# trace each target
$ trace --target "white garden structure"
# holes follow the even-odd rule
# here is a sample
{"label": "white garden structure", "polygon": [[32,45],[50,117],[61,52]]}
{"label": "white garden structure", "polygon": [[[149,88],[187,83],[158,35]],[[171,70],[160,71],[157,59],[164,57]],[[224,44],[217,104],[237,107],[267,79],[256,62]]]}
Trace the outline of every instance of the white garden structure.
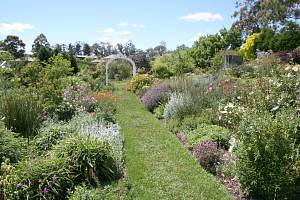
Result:
{"label": "white garden structure", "polygon": [[108,85],[108,72],[109,64],[113,62],[114,60],[119,59],[123,59],[128,61],[132,66],[132,75],[135,76],[136,74],[136,67],[135,62],[131,59],[122,54],[117,54],[115,55],[111,55],[104,58],[106,61],[107,59],[106,66],[106,85]]}

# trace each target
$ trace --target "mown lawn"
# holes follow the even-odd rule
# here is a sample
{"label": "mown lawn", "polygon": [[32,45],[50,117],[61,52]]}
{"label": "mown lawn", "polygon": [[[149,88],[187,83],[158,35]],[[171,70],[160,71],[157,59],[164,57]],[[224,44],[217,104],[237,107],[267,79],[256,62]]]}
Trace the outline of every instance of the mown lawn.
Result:
{"label": "mown lawn", "polygon": [[125,143],[125,164],[127,172],[126,176],[131,187],[128,196],[129,199],[181,199],[214,200],[229,199],[231,198],[213,176],[207,173],[202,169],[194,158],[181,146],[176,137],[169,132],[153,115],[146,110],[135,95],[125,91],[125,83],[116,83],[116,90],[118,110],[117,119],[124,137]]}

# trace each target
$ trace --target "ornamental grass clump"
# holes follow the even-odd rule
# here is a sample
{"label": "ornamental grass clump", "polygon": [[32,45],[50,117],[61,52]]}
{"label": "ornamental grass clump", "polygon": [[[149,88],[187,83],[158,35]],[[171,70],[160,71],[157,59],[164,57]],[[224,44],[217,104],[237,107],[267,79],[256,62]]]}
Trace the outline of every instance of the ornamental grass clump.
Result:
{"label": "ornamental grass clump", "polygon": [[34,95],[30,94],[23,93],[19,90],[8,91],[1,99],[0,106],[0,116],[2,116],[4,120],[3,120],[7,128],[17,133],[21,133],[23,137],[30,138],[36,135],[41,122],[42,122],[42,109],[39,103]]}
{"label": "ornamental grass clump", "polygon": [[161,104],[165,104],[167,102],[169,94],[170,94],[171,90],[171,89],[170,85],[166,84],[161,84],[151,88],[146,91],[142,98],[142,101],[145,106],[148,110],[152,112],[153,110]]}
{"label": "ornamental grass clump", "polygon": [[210,141],[204,141],[198,144],[197,144],[193,150],[193,154],[196,158],[202,167],[209,172],[215,174],[216,172],[216,168],[218,164],[220,161],[220,152],[218,148],[218,144],[214,142]]}

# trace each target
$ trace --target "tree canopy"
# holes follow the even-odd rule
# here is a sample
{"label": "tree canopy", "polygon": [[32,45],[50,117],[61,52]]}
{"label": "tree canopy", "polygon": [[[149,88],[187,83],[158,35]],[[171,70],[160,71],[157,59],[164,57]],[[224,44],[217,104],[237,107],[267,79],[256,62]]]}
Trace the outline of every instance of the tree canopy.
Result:
{"label": "tree canopy", "polygon": [[250,34],[254,32],[258,32],[260,30],[269,26],[275,28],[287,22],[288,21],[295,20],[300,18],[300,0],[236,0],[236,10],[233,15],[236,19],[235,23],[239,29],[245,31],[245,33]]}
{"label": "tree canopy", "polygon": [[4,40],[1,45],[1,49],[2,49],[9,52],[16,58],[20,58],[24,56],[25,50],[25,43],[17,36],[12,35],[8,35]]}

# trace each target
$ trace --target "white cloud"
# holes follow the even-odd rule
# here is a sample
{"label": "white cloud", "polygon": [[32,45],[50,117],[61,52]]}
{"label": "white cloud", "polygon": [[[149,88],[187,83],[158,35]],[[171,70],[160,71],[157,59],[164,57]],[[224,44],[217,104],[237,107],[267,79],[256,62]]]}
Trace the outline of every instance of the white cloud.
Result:
{"label": "white cloud", "polygon": [[146,27],[142,24],[137,24],[125,22],[122,22],[116,25],[119,25],[117,26],[126,27],[141,28],[142,28]]}
{"label": "white cloud", "polygon": [[119,31],[112,28],[107,28],[102,31],[103,32],[105,36],[121,35],[126,36],[124,35],[129,35],[133,34],[129,31]]}
{"label": "white cloud", "polygon": [[223,18],[220,14],[216,13],[202,12],[198,12],[200,13],[189,14],[185,16],[180,17],[179,19],[181,20],[193,22],[191,21],[204,21],[209,22],[213,21],[222,20]]}
{"label": "white cloud", "polygon": [[114,46],[118,44],[124,44],[128,42],[130,40],[126,38],[117,38],[105,37],[101,37],[103,38],[99,38],[98,41],[101,42],[105,42],[109,43]]}
{"label": "white cloud", "polygon": [[207,35],[208,34],[203,32],[199,32],[195,34],[194,37],[189,40],[189,42],[193,42],[197,41],[200,37]]}
{"label": "white cloud", "polygon": [[1,23],[0,26],[0,34],[6,35],[16,33],[22,33],[26,30],[34,29],[34,26],[30,24],[26,24],[17,22],[13,23]]}

